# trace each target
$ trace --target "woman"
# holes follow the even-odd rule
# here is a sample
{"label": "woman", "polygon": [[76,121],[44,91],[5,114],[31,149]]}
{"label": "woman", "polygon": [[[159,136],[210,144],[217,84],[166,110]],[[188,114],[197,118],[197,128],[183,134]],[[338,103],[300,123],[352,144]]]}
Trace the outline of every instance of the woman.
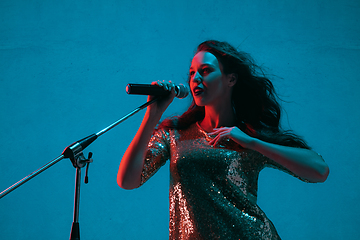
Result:
{"label": "woman", "polygon": [[273,167],[287,172],[306,182],[322,182],[326,180],[329,170],[321,156],[310,149],[304,141],[289,131],[283,131],[279,126],[281,110],[272,83],[263,75],[258,74],[258,68],[245,53],[239,52],[226,42],[206,41],[199,45],[190,67],[189,84],[193,98],[193,103],[183,115],[165,120],[154,130],[164,112],[175,96],[173,83],[155,83],[172,92],[169,96],[149,106],[139,130],[122,158],[117,179],[119,186],[126,189],[131,189],[139,187],[170,159],[170,239],[280,239],[272,223],[257,205],[257,183],[259,172],[265,167]]}

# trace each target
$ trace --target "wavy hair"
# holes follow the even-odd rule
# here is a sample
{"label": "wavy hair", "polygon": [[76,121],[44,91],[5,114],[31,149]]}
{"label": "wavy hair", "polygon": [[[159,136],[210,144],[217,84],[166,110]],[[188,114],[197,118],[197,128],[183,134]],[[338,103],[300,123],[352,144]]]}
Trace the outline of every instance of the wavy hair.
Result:
{"label": "wavy hair", "polygon": [[[282,145],[310,149],[304,140],[289,130],[283,130],[280,125],[281,109],[278,96],[271,81],[266,76],[260,66],[256,65],[250,55],[242,51],[239,51],[228,43],[214,40],[209,40],[200,44],[197,48],[196,53],[203,51],[212,53],[222,65],[224,74],[236,74],[238,78],[237,83],[233,86],[232,102],[237,118],[237,127],[249,135],[264,141]],[[191,106],[181,116],[173,117],[164,120],[157,128],[169,128],[184,129],[194,123],[203,119],[205,115],[205,108],[196,105],[193,99]]]}

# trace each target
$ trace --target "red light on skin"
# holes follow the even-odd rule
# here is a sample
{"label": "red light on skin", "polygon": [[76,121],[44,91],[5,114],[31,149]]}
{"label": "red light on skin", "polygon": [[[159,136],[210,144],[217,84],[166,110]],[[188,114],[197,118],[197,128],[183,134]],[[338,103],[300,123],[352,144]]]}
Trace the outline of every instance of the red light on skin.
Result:
{"label": "red light on skin", "polygon": [[248,135],[249,134],[252,136],[256,136],[256,132],[253,127],[249,124],[245,124],[248,131]]}

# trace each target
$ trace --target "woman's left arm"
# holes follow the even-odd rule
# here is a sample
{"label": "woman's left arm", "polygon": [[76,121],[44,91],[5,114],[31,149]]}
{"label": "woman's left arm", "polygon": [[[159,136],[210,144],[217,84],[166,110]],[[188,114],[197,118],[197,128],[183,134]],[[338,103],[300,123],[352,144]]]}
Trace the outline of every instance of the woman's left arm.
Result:
{"label": "woman's left arm", "polygon": [[273,160],[298,176],[311,182],[324,182],[329,174],[329,170],[328,166],[319,154],[311,150],[300,148],[284,146],[266,142],[250,136],[246,134],[236,127],[226,128],[217,128],[210,134],[217,134],[217,136],[208,144],[215,145],[221,138],[226,137],[230,138],[242,146],[242,147],[254,150]]}

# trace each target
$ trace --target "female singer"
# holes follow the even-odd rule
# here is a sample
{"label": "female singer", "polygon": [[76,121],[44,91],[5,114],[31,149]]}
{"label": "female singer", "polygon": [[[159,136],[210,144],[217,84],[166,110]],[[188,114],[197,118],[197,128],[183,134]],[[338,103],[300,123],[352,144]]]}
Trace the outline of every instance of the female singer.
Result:
{"label": "female singer", "polygon": [[174,84],[170,82],[153,82],[172,92],[169,96],[157,101],[148,107],[140,127],[120,163],[117,180],[119,186],[125,189],[134,189],[146,182],[166,161],[170,159],[170,220],[169,229],[170,239],[280,239],[274,226],[257,204],[257,184],[259,173],[265,166],[279,169],[307,182],[324,182],[330,171],[321,156],[315,152],[299,137],[290,131],[283,130],[280,126],[280,115],[281,111],[273,85],[246,53],[238,51],[228,43],[211,40],[200,44],[192,61],[189,74],[189,86],[194,100],[188,110],[180,116],[166,119],[159,125],[160,118],[175,96]]}

